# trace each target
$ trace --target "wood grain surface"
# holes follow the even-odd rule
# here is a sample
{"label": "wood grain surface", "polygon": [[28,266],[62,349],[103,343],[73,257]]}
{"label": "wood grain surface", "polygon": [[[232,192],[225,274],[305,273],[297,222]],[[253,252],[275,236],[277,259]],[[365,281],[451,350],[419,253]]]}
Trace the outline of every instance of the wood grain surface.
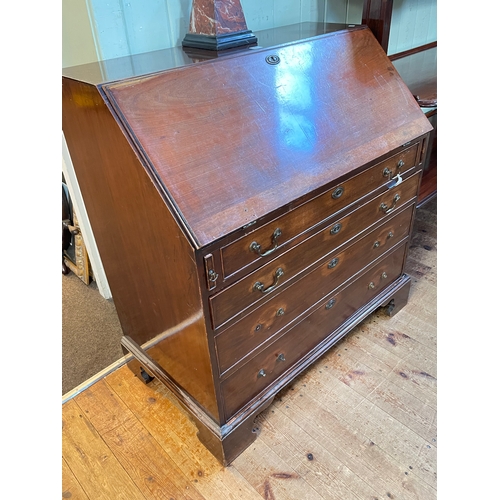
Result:
{"label": "wood grain surface", "polygon": [[63,405],[63,452],[62,498],[105,499],[144,499],[185,498],[213,500],[230,499],[247,500],[268,499],[375,499],[435,500],[437,480],[437,329],[436,324],[437,258],[437,203],[435,198],[417,211],[405,270],[413,278],[409,302],[398,314],[389,318],[381,311],[370,316],[276,397],[272,405],[257,417],[255,427],[258,437],[229,467],[224,468],[196,438],[196,428],[164,386],[156,380],[147,386],[126,366],[121,367]]}
{"label": "wood grain surface", "polygon": [[[348,174],[431,130],[430,125],[394,67],[368,28],[354,28],[303,42],[202,63],[175,71],[103,86],[104,91],[173,206],[199,246],[206,245],[327,184]],[[273,65],[265,62],[268,55],[278,55],[281,63]]]}
{"label": "wood grain surface", "polygon": [[[227,466],[254,441],[253,418],[272,403],[274,396],[377,308],[386,305],[394,315],[407,301],[411,280],[404,272],[408,240],[405,236],[394,248],[381,247],[381,255],[370,253],[373,243],[360,238],[417,199],[423,150],[418,144],[432,127],[367,27],[357,27],[331,35],[217,60],[145,77],[94,87],[63,77],[64,128],[91,219],[96,222],[95,230],[125,336],[123,344],[148,372],[178,395],[198,427],[200,440]],[[313,207],[322,216],[296,228],[297,239],[310,231],[326,232],[333,248],[354,239],[360,243],[339,267],[338,283],[330,276],[316,291],[314,281],[302,290],[297,278],[308,273],[327,252],[323,246],[309,246],[307,240],[237,280],[206,291],[206,277],[222,275],[219,248],[241,237],[247,224],[257,227],[322,193],[335,198],[328,190],[356,176],[362,187],[353,189],[358,196],[339,211]],[[164,458],[158,444],[127,411],[102,380],[74,399],[136,486],[145,484],[148,495],[166,494],[169,498],[202,498],[187,492],[189,485],[170,460]],[[307,316],[221,379],[212,337],[213,329],[244,315],[277,290],[283,270],[288,299],[318,292]],[[155,340],[148,358],[138,344]],[[402,178],[395,170],[408,162]],[[154,465],[143,465],[147,455],[153,457]],[[172,472],[160,481],[160,470]],[[402,447],[400,440],[389,445]]]}

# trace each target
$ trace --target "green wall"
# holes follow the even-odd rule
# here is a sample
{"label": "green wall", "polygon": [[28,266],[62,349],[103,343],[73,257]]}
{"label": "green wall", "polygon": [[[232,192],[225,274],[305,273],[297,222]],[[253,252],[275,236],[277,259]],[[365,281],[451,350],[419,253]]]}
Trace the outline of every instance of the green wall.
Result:
{"label": "green wall", "polygon": [[62,67],[72,66],[97,61],[98,57],[91,24],[88,12],[86,0],[62,0]]}

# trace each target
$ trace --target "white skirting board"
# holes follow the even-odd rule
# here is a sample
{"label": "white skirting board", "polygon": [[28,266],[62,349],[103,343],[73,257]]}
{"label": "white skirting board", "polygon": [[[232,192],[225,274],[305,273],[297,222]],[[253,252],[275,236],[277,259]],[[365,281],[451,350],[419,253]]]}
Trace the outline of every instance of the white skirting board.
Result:
{"label": "white skirting board", "polygon": [[88,254],[94,277],[96,281],[99,292],[104,298],[109,299],[112,297],[105,273],[87,214],[83,198],[81,193],[63,132],[62,133],[62,169],[70,194],[73,206],[77,216],[82,234]]}

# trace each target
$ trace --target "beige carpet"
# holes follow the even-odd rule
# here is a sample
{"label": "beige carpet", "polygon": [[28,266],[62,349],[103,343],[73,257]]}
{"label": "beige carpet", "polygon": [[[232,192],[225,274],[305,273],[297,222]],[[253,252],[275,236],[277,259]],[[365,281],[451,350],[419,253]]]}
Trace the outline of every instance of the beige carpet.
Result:
{"label": "beige carpet", "polygon": [[62,275],[62,395],[73,389],[123,356],[123,352],[120,343],[122,332],[113,302],[104,299],[100,294],[94,281],[88,287],[75,274]]}

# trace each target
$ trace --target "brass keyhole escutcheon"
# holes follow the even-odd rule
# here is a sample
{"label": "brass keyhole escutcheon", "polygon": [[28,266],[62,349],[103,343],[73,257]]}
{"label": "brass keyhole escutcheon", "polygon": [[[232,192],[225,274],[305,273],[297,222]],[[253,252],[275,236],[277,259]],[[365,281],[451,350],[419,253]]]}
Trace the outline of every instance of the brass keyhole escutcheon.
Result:
{"label": "brass keyhole escutcheon", "polygon": [[381,278],[386,279],[388,276],[386,272],[384,271],[383,273],[382,271]]}
{"label": "brass keyhole escutcheon", "polygon": [[337,266],[339,259],[337,258],[335,258],[331,260],[328,265],[328,268],[331,269]]}
{"label": "brass keyhole escutcheon", "polygon": [[285,310],[283,308],[279,308],[276,313],[276,316],[279,317],[284,315],[285,314]]}
{"label": "brass keyhole escutcheon", "polygon": [[343,194],[344,193],[344,189],[343,187],[339,187],[335,189],[332,194],[332,198],[336,199],[340,198]]}
{"label": "brass keyhole escutcheon", "polygon": [[334,235],[339,233],[342,227],[342,225],[341,223],[337,223],[331,228],[330,233],[330,234]]}
{"label": "brass keyhole escutcheon", "polygon": [[368,286],[369,289],[374,289],[375,287],[375,286],[374,282],[370,282]]}
{"label": "brass keyhole escutcheon", "polygon": [[259,332],[262,328],[262,324],[257,324],[255,328],[255,332]]}
{"label": "brass keyhole escutcheon", "polygon": [[380,241],[376,241],[373,246],[374,248],[378,248],[380,245]]}
{"label": "brass keyhole escutcheon", "polygon": [[331,309],[334,305],[336,302],[336,300],[334,299],[330,299],[325,306],[326,309]]}
{"label": "brass keyhole escutcheon", "polygon": [[265,58],[265,59],[267,63],[271,65],[275,65],[280,63],[280,57],[276,55],[270,55]]}
{"label": "brass keyhole escutcheon", "polygon": [[262,369],[258,372],[257,376],[258,378],[265,377],[266,375],[266,373],[264,369]]}
{"label": "brass keyhole escutcheon", "polygon": [[390,231],[387,236],[387,238],[391,238],[394,237],[394,233],[391,231]]}
{"label": "brass keyhole escutcheon", "polygon": [[285,356],[283,353],[280,353],[277,358],[277,361],[283,362],[286,361]]}

